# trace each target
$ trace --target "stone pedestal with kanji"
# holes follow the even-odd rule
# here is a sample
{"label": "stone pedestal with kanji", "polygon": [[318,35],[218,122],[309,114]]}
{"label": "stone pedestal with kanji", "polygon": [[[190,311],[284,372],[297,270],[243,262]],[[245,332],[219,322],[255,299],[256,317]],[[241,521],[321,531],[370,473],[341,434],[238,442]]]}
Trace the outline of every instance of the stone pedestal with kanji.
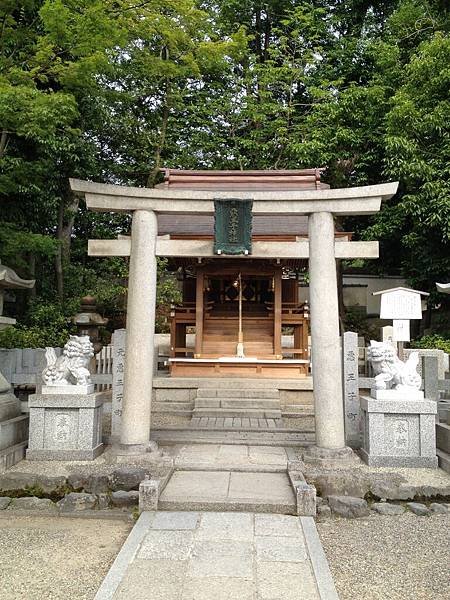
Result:
{"label": "stone pedestal with kanji", "polygon": [[436,401],[423,399],[423,393],[418,390],[412,390],[409,395],[403,395],[396,390],[373,390],[374,397],[362,396],[361,403],[363,434],[363,446],[361,450],[362,458],[368,465],[378,467],[424,467],[437,468],[435,429],[435,417],[437,410]]}
{"label": "stone pedestal with kanji", "polygon": [[34,394],[29,397],[30,428],[28,449],[25,457],[30,460],[93,460],[103,452],[102,433],[102,407],[105,397],[103,393],[85,394]]}

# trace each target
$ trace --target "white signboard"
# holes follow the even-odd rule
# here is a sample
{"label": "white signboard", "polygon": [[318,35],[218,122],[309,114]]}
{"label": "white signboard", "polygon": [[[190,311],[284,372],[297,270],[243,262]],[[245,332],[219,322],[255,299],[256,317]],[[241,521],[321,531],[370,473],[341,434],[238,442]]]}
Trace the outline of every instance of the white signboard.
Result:
{"label": "white signboard", "polygon": [[396,319],[398,320],[393,320],[393,341],[399,342],[410,341],[410,321],[406,319],[402,320]]}
{"label": "white signboard", "polygon": [[381,294],[381,301],[380,318],[383,319],[403,320],[408,319],[422,319],[421,298],[420,293],[412,291],[400,290],[396,290],[394,291],[389,291]]}

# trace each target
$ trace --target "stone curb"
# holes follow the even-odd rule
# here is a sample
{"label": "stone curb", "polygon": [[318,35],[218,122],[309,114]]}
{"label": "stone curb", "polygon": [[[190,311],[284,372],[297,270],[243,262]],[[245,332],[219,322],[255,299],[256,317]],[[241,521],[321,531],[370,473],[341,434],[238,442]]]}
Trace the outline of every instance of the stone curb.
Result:
{"label": "stone curb", "polygon": [[119,520],[127,522],[133,521],[134,517],[130,512],[126,512],[122,510],[107,509],[101,510],[88,510],[73,512],[61,512],[58,510],[28,510],[22,509],[16,510],[10,509],[0,511],[0,519],[5,519],[15,518],[20,516],[29,517],[75,518]]}
{"label": "stone curb", "polygon": [[134,558],[140,546],[152,520],[154,513],[150,512],[143,512],[134,526],[107,574],[100,586],[95,596],[94,600],[112,600],[112,599],[122,580],[128,567]]}
{"label": "stone curb", "polygon": [[303,516],[299,517],[311,563],[319,594],[321,600],[339,600],[339,598],[324,550],[319,537],[313,517]]}

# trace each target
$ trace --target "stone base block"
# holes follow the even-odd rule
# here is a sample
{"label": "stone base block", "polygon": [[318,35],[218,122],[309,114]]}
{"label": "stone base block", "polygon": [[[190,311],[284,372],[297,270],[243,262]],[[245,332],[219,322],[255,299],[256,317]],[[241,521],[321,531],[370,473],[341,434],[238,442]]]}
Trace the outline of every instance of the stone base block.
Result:
{"label": "stone base block", "polygon": [[388,467],[411,468],[438,468],[438,460],[437,456],[433,457],[409,457],[401,456],[403,457],[393,456],[371,456],[363,449],[360,450],[361,456],[366,464],[375,467]]}
{"label": "stone base block", "polygon": [[437,405],[435,401],[427,400],[412,400],[407,397],[394,400],[377,399],[366,396],[361,396],[361,404],[363,431],[363,445],[361,451],[361,455],[364,461],[371,466],[380,467],[411,467],[420,468],[424,467],[437,468],[435,428],[435,417],[437,410]]}
{"label": "stone base block", "polygon": [[21,405],[19,400],[14,394],[10,393],[0,394],[0,422],[13,418],[21,414]]}
{"label": "stone base block", "polygon": [[3,473],[10,468],[25,458],[25,450],[28,443],[29,442],[25,441],[15,445],[7,447],[1,450],[0,451],[0,473]]}
{"label": "stone base block", "polygon": [[84,385],[43,385],[41,394],[45,395],[83,395],[92,394],[94,391],[94,384],[88,384]]}
{"label": "stone base block", "polygon": [[358,462],[358,458],[354,451],[350,447],[346,446],[341,448],[325,448],[313,445],[307,448],[303,455],[303,459],[306,463],[321,466],[333,465],[335,463],[353,463]]}
{"label": "stone base block", "polygon": [[69,395],[37,394],[30,396],[29,400],[30,414],[30,425],[29,446],[26,457],[31,460],[93,460],[103,451],[102,436],[102,406],[104,399],[104,395],[99,393],[84,395]]}
{"label": "stone base block", "polygon": [[28,440],[28,426],[29,420],[28,415],[19,415],[4,421],[0,422],[0,450],[7,449]]}
{"label": "stone base block", "polygon": [[436,423],[436,441],[437,447],[447,453],[450,453],[450,425],[445,423]]}
{"label": "stone base block", "polygon": [[103,453],[104,448],[104,444],[100,444],[91,450],[52,450],[48,449],[38,450],[28,449],[26,452],[26,458],[29,460],[50,461],[48,460],[65,461],[76,461],[93,460]]}
{"label": "stone base block", "polygon": [[391,389],[387,390],[371,389],[371,397],[380,400],[405,400],[409,401],[414,400],[424,400],[424,392],[415,388],[410,388],[404,387],[401,389]]}

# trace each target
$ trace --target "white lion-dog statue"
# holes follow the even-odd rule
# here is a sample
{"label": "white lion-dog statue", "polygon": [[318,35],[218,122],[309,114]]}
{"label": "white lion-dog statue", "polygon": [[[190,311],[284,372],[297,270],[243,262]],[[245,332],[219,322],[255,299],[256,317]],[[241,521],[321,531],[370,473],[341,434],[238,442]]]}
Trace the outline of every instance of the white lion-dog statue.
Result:
{"label": "white lion-dog statue", "polygon": [[384,390],[390,388],[400,390],[400,389],[409,388],[419,389],[421,385],[421,378],[417,370],[419,359],[419,352],[412,352],[406,362],[401,361],[397,355],[396,349],[389,343],[373,341],[372,339],[368,350],[368,357],[376,374],[375,379],[375,388],[379,390]]}
{"label": "white lion-dog statue", "polygon": [[94,349],[89,336],[70,336],[69,340],[65,345],[61,356],[57,358],[54,348],[47,347],[45,354],[47,365],[42,374],[43,382],[48,386],[71,385],[87,385],[91,384],[91,376],[88,367],[90,360],[94,355]]}

